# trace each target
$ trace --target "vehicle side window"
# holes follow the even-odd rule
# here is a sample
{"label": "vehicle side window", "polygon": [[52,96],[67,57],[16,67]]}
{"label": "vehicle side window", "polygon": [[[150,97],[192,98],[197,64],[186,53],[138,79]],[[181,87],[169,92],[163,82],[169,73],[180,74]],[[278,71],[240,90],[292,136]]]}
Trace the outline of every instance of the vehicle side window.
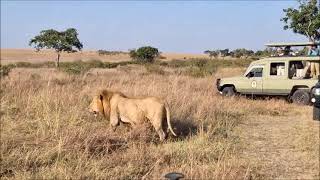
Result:
{"label": "vehicle side window", "polygon": [[289,64],[289,78],[292,79],[300,79],[307,78],[307,71],[306,71],[303,69],[307,66],[301,61],[290,61]]}
{"label": "vehicle side window", "polygon": [[259,67],[251,69],[251,71],[245,76],[248,77],[262,77],[263,73],[263,68],[261,67],[257,68]]}
{"label": "vehicle side window", "polygon": [[285,75],[285,63],[283,62],[279,63],[270,63],[270,75],[273,76],[281,76]]}

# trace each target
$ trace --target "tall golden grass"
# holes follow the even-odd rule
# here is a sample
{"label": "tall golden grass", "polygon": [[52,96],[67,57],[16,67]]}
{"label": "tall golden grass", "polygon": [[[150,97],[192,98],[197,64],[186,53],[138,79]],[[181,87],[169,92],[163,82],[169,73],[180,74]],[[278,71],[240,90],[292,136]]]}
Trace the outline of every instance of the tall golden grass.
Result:
{"label": "tall golden grass", "polygon": [[[252,100],[240,97],[226,98],[219,96],[214,86],[215,77],[222,76],[224,71],[219,71],[214,76],[199,78],[174,74],[155,74],[141,69],[137,69],[95,70],[85,75],[72,75],[52,69],[45,68],[35,69],[21,69],[12,69],[9,75],[1,80],[1,169],[0,174],[1,178],[60,179],[98,178],[111,179],[142,179],[161,178],[166,173],[173,171],[182,172],[187,178],[194,179],[248,179],[253,176],[248,161],[241,159],[239,155],[241,146],[239,136],[235,130],[239,125],[252,116],[283,117],[302,114],[299,110],[289,110],[296,106],[289,104],[284,100]],[[132,129],[122,123],[115,133],[109,129],[108,122],[101,118],[95,118],[86,111],[95,90],[105,88],[120,91],[131,96],[155,96],[165,98],[170,106],[174,130],[180,134],[178,138],[171,137],[164,143],[160,143],[156,134],[148,124],[144,125],[137,129]]]}

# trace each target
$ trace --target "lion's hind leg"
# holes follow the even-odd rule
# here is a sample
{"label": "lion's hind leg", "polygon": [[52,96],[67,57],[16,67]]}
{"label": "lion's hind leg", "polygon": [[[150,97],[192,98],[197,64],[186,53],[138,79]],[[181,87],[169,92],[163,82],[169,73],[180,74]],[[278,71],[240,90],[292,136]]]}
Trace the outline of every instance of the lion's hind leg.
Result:
{"label": "lion's hind leg", "polygon": [[152,124],[159,136],[160,140],[160,141],[164,141],[166,139],[167,135],[163,130],[162,124],[161,121],[153,121]]}
{"label": "lion's hind leg", "polygon": [[167,135],[162,129],[161,127],[160,129],[156,130],[160,138],[160,141],[164,141],[165,140]]}

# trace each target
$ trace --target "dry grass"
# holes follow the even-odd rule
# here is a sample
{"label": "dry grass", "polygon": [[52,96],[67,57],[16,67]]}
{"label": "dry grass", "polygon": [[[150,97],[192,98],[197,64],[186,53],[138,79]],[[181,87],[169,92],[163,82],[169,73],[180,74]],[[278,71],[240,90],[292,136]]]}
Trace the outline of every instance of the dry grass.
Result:
{"label": "dry grass", "polygon": [[[50,50],[44,50],[37,52],[33,49],[0,49],[1,59],[1,63],[4,64],[13,63],[21,61],[27,62],[38,63],[49,61],[54,61],[57,55],[54,51]],[[106,55],[100,55],[94,50],[85,50],[81,52],[71,53],[62,53],[61,57],[61,61],[66,62],[78,60],[82,60],[86,61],[95,59],[96,60],[100,60],[106,62],[116,62],[132,60],[131,59],[128,54]],[[162,53],[161,55],[166,58],[162,60],[182,59],[199,58],[208,58],[208,55],[201,54],[171,53]]]}
{"label": "dry grass", "polygon": [[[262,177],[261,172],[254,171],[260,165],[250,163],[250,158],[243,158],[242,154],[243,144],[238,128],[253,116],[258,117],[278,118],[301,117],[307,111],[281,100],[252,100],[239,97],[235,98],[224,98],[218,95],[213,85],[215,77],[224,75],[224,71],[220,71],[212,77],[198,78],[173,74],[150,73],[143,68],[132,68],[124,68],[99,70],[95,69],[86,75],[71,75],[51,69],[15,69],[1,81],[1,168],[0,177],[20,179],[22,178],[41,179],[51,178],[66,179],[92,178],[121,179],[161,178],[166,172],[175,171],[184,173],[188,178],[195,179],[215,178],[220,179],[248,179],[252,177]],[[158,140],[156,133],[147,124],[133,130],[122,123],[115,133],[110,130],[106,120],[99,118],[93,118],[87,111],[93,89],[108,88],[121,91],[129,96],[155,96],[165,98],[170,106],[175,131],[179,134],[178,138],[169,137],[168,141],[162,144]],[[306,144],[304,151],[313,153],[315,149],[308,149]]]}
{"label": "dry grass", "polygon": [[[37,52],[33,49],[1,49],[1,63],[4,64],[13,63],[21,61],[35,63],[40,63],[50,61],[54,61],[57,57],[55,51],[49,50],[42,50],[38,52]],[[130,60],[129,56],[125,54],[111,55],[107,55],[101,56],[95,51],[81,51],[83,52],[69,53],[62,53],[61,57],[61,61],[64,62],[74,61],[79,60],[91,60],[95,59],[96,60],[98,59],[104,61],[113,62],[126,61]]]}

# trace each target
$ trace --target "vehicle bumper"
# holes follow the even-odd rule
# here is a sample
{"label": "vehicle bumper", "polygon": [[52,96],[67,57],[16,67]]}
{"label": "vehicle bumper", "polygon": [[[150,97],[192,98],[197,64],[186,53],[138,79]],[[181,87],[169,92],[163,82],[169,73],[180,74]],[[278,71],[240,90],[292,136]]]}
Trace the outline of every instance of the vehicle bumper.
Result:
{"label": "vehicle bumper", "polygon": [[312,97],[311,102],[312,100],[313,105],[318,108],[320,108],[320,96],[316,96]]}
{"label": "vehicle bumper", "polygon": [[314,105],[313,110],[313,120],[315,120],[320,121],[320,108],[319,107],[315,107]]}

